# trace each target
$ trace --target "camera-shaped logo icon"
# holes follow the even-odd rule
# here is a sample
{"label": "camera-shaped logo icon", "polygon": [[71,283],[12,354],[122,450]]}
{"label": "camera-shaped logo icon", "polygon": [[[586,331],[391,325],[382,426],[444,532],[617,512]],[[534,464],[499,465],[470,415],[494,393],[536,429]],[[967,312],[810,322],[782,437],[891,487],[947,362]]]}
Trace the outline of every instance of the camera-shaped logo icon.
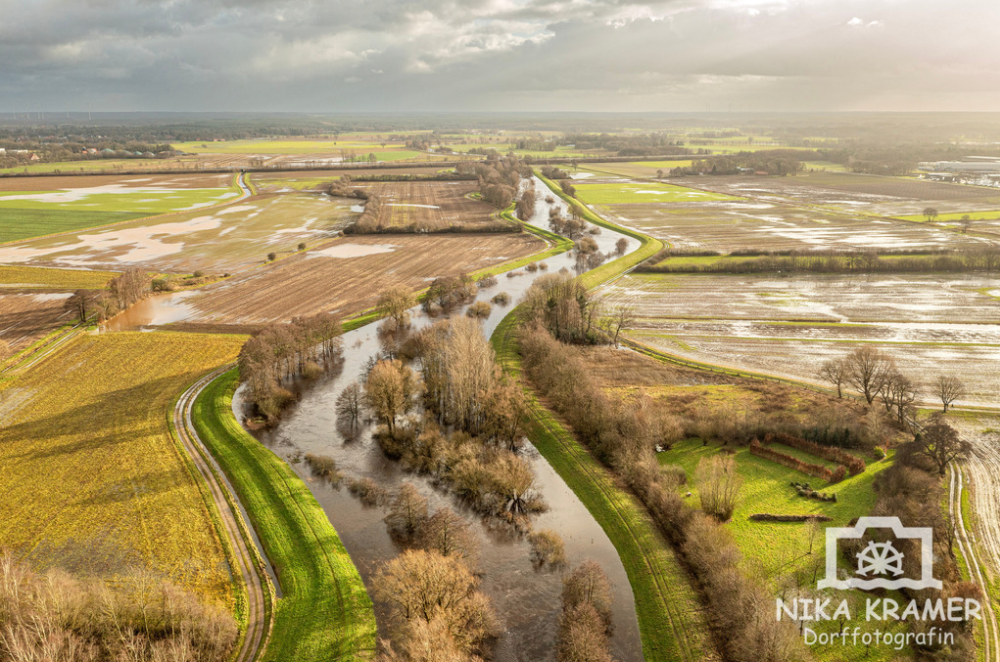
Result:
{"label": "camera-shaped logo icon", "polygon": [[[931,588],[942,589],[942,582],[933,577],[933,529],[925,527],[904,527],[897,517],[861,517],[855,526],[842,528],[832,527],[826,529],[826,577],[818,582],[818,588],[850,589],[854,588],[866,590],[875,588],[898,589],[904,588],[919,589]],[[868,529],[890,529],[897,539],[912,539],[920,541],[921,565],[921,577],[917,579],[903,577],[902,563],[905,556],[890,542],[871,542],[856,555],[857,569],[854,576],[847,579],[839,579],[837,571],[838,545],[839,540],[861,539]]]}

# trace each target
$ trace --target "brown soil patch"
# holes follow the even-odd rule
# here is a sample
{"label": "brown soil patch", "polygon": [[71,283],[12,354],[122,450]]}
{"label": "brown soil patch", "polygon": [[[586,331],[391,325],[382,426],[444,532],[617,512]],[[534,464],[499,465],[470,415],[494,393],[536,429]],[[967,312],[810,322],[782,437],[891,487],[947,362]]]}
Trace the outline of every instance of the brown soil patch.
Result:
{"label": "brown soil patch", "polygon": [[[401,284],[416,290],[423,289],[433,278],[469,272],[537,252],[545,248],[542,241],[528,234],[483,235],[471,237],[458,235],[413,236],[385,235],[346,237],[322,246],[319,250],[292,257],[205,289],[203,293],[189,301],[201,312],[188,322],[196,323],[251,325],[336,310],[345,316],[374,306],[378,293],[391,286]],[[316,253],[334,248],[355,249],[382,249],[391,245],[391,251],[350,257],[315,257]]]}
{"label": "brown soil patch", "polygon": [[494,222],[495,208],[484,202],[467,198],[468,194],[474,192],[477,188],[474,182],[460,181],[456,182],[397,182],[362,185],[364,189],[381,200],[380,225],[392,227],[416,227],[426,231],[438,231],[456,225]]}
{"label": "brown soil patch", "polygon": [[12,351],[18,351],[57,327],[71,319],[72,315],[64,309],[67,294],[54,293],[2,293],[0,297],[0,339],[8,343]]}

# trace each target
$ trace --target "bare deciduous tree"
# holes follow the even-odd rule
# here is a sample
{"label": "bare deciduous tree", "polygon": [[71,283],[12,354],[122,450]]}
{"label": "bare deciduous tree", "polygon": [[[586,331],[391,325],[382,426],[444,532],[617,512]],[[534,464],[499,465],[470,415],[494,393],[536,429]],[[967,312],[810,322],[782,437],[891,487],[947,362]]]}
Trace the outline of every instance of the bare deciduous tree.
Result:
{"label": "bare deciduous tree", "polygon": [[77,289],[66,301],[65,307],[74,314],[77,320],[81,322],[85,322],[95,310],[97,301],[96,293],[83,289]]}
{"label": "bare deciduous tree", "polygon": [[903,426],[906,422],[906,417],[916,399],[917,393],[915,387],[909,378],[894,369],[886,377],[881,387],[880,394],[887,411],[894,413],[898,423]]}
{"label": "bare deciduous tree", "polygon": [[459,558],[421,550],[408,550],[383,566],[372,581],[376,598],[388,604],[390,633],[394,643],[405,649],[415,639],[413,628],[417,621],[436,625],[436,646],[444,650],[456,649],[466,656],[484,652],[485,643],[498,633],[498,621],[487,598],[478,590],[479,582]]}
{"label": "bare deciduous tree", "polygon": [[843,397],[842,390],[843,385],[847,380],[849,372],[847,359],[841,358],[839,359],[830,359],[823,363],[819,372],[819,377],[825,381],[832,383],[836,386],[839,399]]}
{"label": "bare deciduous tree", "polygon": [[618,349],[620,332],[634,321],[634,308],[631,304],[623,303],[619,303],[611,306],[602,324],[606,331],[612,338],[614,346]]}
{"label": "bare deciduous tree", "polygon": [[712,515],[722,522],[730,519],[735,509],[742,484],[742,479],[737,470],[736,463],[733,457],[726,455],[717,455],[700,460],[696,472],[696,476],[702,507],[705,512]]}
{"label": "bare deciduous tree", "polygon": [[404,482],[392,501],[384,520],[391,534],[398,538],[405,540],[412,540],[423,533],[428,517],[427,499],[421,495],[411,483]]}
{"label": "bare deciduous tree", "polygon": [[961,439],[956,430],[942,420],[936,419],[921,432],[914,441],[917,445],[916,453],[930,459],[938,469],[940,475],[945,475],[948,464],[957,459],[961,459],[967,456],[971,450],[971,444]]}
{"label": "bare deciduous tree", "polygon": [[347,385],[338,396],[335,407],[338,418],[352,426],[357,425],[363,412],[364,404],[364,395],[362,387],[356,381]]}
{"label": "bare deciduous tree", "polygon": [[476,547],[476,541],[464,519],[447,506],[436,511],[427,521],[421,543],[424,548],[437,552],[444,556],[456,555],[463,558],[469,558],[474,554]]}
{"label": "bare deciduous tree", "polygon": [[377,418],[386,424],[390,435],[394,434],[397,417],[410,411],[414,404],[414,398],[419,390],[419,381],[411,369],[397,360],[378,361],[366,379],[364,388],[365,394],[364,402]]}
{"label": "bare deciduous tree", "polygon": [[600,565],[596,561],[587,560],[576,567],[564,581],[562,597],[564,611],[568,611],[585,604],[591,606],[599,616],[606,630],[610,628],[612,616],[612,596],[608,579]]}
{"label": "bare deciduous tree", "polygon": [[870,406],[877,395],[883,388],[887,379],[895,371],[894,360],[871,345],[863,345],[852,352],[845,358],[847,365],[847,382],[861,392]]}
{"label": "bare deciduous tree", "polygon": [[943,405],[943,411],[947,412],[950,405],[955,401],[963,397],[966,393],[964,384],[961,380],[954,376],[940,375],[935,382],[935,389],[937,394]]}
{"label": "bare deciduous tree", "polygon": [[409,309],[416,305],[416,300],[412,293],[404,286],[396,286],[384,291],[379,297],[376,308],[380,316],[390,318],[394,321],[396,329],[401,329],[409,326]]}

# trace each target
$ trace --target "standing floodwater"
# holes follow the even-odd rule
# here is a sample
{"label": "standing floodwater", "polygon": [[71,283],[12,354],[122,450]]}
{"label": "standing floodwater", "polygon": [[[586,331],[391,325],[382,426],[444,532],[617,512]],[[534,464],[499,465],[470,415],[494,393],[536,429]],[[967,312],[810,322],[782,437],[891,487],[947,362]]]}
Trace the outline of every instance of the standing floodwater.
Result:
{"label": "standing floodwater", "polygon": [[[430,477],[404,471],[398,463],[387,458],[371,435],[371,426],[354,440],[346,440],[338,433],[335,400],[345,386],[358,379],[368,361],[382,349],[374,323],[343,335],[345,362],[340,373],[318,379],[285,414],[276,428],[252,433],[287,462],[304,478],[336,529],[369,589],[379,564],[395,557],[401,549],[388,534],[381,509],[364,506],[343,487],[337,490],[321,479],[314,478],[301,458],[308,453],[333,457],[346,483],[352,479],[369,478],[386,490],[396,491],[404,480],[414,485],[428,501],[430,511],[449,505],[467,521],[479,545],[474,569],[482,578],[481,590],[490,597],[505,629],[496,646],[494,658],[501,662],[535,661],[552,657],[561,608],[562,570],[536,569],[531,562],[529,542],[508,524],[485,518],[463,506],[459,500],[434,486]],[[624,569],[613,545],[579,499],[529,443],[522,452],[535,473],[538,490],[549,510],[531,517],[534,530],[553,529],[564,539],[569,568],[589,558],[599,562],[611,582],[614,599],[612,653],[621,662],[640,662],[642,655],[633,595]],[[489,317],[483,321],[483,331],[488,337],[538,276],[574,266],[575,258],[569,253],[547,259],[548,271],[526,272],[509,279],[501,273],[498,285],[480,290],[476,300],[487,301],[502,291],[510,295],[511,306],[495,305]],[[543,228],[548,219],[547,187],[536,179],[536,210],[530,222]],[[613,253],[621,234],[606,229],[594,237],[603,252]],[[429,318],[419,307],[411,311],[414,332],[442,318]],[[380,636],[386,636],[382,607],[375,603]],[[240,397],[233,399],[237,415],[242,420]],[[464,315],[465,306],[453,310],[453,316]],[[629,239],[628,251],[634,250],[638,242]]]}

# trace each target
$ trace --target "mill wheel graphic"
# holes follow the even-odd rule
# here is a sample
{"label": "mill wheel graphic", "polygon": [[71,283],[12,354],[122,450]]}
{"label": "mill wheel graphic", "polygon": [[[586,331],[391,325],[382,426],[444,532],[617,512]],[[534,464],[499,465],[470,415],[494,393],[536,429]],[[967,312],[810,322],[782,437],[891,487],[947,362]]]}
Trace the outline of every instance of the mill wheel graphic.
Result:
{"label": "mill wheel graphic", "polygon": [[857,574],[866,576],[870,574],[877,575],[885,575],[891,572],[895,577],[903,574],[902,564],[903,554],[894,547],[891,542],[878,543],[871,541],[866,548],[857,554],[858,564]]}

